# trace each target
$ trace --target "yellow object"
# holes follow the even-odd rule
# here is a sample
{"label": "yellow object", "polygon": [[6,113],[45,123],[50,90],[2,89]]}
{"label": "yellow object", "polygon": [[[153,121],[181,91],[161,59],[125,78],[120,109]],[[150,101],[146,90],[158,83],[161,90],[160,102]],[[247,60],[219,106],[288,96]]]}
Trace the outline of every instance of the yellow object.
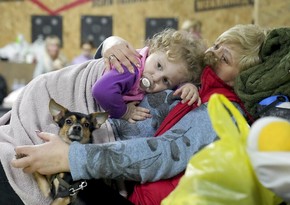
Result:
{"label": "yellow object", "polygon": [[162,205],[227,205],[231,204],[238,205],[275,205],[283,202],[275,194],[261,185],[256,176],[251,165],[246,149],[246,142],[249,131],[249,127],[246,121],[235,106],[226,98],[222,95],[218,94],[214,94],[210,99],[208,105],[209,114],[213,127],[220,139],[210,144],[192,157],[189,162],[185,173],[175,190],[166,198],[162,201]]}
{"label": "yellow object", "polygon": [[261,151],[290,151],[290,123],[286,122],[276,121],[278,122],[274,122],[270,123],[263,128],[260,133],[258,141],[258,150]]}

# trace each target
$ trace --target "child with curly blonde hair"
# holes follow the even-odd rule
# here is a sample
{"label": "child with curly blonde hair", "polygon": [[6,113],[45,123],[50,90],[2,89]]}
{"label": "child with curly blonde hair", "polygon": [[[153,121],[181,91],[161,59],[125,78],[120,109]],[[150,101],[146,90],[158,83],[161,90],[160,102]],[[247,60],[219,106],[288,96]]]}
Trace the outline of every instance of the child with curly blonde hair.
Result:
{"label": "child with curly blonde hair", "polygon": [[[139,66],[134,68],[134,73],[129,72],[127,68],[123,66],[125,72],[121,74],[115,69],[109,71],[96,81],[92,89],[93,96],[96,101],[105,111],[109,112],[111,118],[121,118],[133,122],[144,119],[151,116],[146,110],[141,108],[137,109],[136,105],[136,101],[141,101],[146,93],[153,93],[168,89],[173,89],[180,85],[183,85],[177,90],[176,94],[180,94],[183,101],[188,101],[192,103],[197,100],[194,89],[196,88],[190,84],[183,84],[189,82],[198,83],[201,75],[203,66],[202,61],[205,49],[205,46],[202,41],[194,38],[186,32],[172,29],[167,29],[156,34],[150,39],[146,41],[146,47],[137,51],[142,56],[139,60]],[[111,55],[108,61],[118,60],[115,55]]]}

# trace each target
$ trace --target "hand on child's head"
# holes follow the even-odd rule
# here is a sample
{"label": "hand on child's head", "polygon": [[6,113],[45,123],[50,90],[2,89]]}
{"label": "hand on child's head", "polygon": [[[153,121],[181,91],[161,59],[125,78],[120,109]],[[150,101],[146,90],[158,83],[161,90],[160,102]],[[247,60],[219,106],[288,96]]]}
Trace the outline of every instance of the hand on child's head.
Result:
{"label": "hand on child's head", "polygon": [[198,89],[194,84],[190,83],[186,83],[183,85],[174,92],[174,95],[180,95],[180,96],[182,100],[181,102],[183,103],[187,103],[190,106],[194,104],[197,100],[197,102],[198,107],[201,103],[201,100],[199,96]]}
{"label": "hand on child's head", "polygon": [[142,57],[140,55],[128,42],[121,38],[116,36],[112,36],[105,40],[103,44],[102,54],[104,58],[105,62],[106,69],[109,70],[113,67],[121,73],[125,72],[122,66],[123,65],[128,68],[128,70],[132,73],[134,73],[134,65],[139,68],[139,62],[138,58]]}

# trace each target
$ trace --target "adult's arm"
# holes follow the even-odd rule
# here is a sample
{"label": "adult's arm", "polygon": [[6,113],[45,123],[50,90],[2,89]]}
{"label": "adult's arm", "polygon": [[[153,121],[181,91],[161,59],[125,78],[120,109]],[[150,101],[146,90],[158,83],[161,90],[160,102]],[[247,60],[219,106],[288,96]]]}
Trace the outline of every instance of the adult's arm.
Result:
{"label": "adult's arm", "polygon": [[189,160],[192,155],[206,145],[212,142],[216,139],[216,134],[212,128],[208,114],[206,105],[203,105],[198,108],[190,112],[181,119],[176,125],[159,137],[143,138],[129,140],[97,145],[96,144],[84,145],[77,143],[72,143],[69,150],[69,160],[70,170],[74,180],[94,178],[111,178],[115,179],[120,178],[144,182],[151,181],[173,177],[185,169]]}
{"label": "adult's arm", "polygon": [[22,168],[26,172],[31,173],[36,171],[42,174],[52,174],[70,171],[74,179],[107,178],[115,179],[120,178],[142,182],[153,181],[172,177],[184,170],[191,156],[203,147],[217,139],[217,137],[212,127],[208,114],[206,105],[204,104],[185,115],[176,125],[159,137],[146,138],[142,138],[103,144],[94,144],[84,145],[74,142],[69,146],[58,137],[51,134],[43,133],[39,134],[41,138],[48,142],[38,145],[31,145],[18,147],[14,150],[18,153],[26,154],[28,156],[21,159],[16,159],[12,161],[12,165],[17,168]]}
{"label": "adult's arm", "polygon": [[[99,58],[104,57],[107,70],[110,70],[111,66],[115,67],[120,73],[121,73],[125,72],[122,66],[123,65],[128,68],[129,71],[133,73],[134,71],[134,65],[139,68],[139,62],[138,58],[142,57],[141,56],[131,44],[125,40],[119,37],[115,36],[111,36],[104,40],[104,41],[99,47],[95,55],[95,58]],[[112,54],[113,55],[117,58],[113,58],[109,63],[109,58]]]}

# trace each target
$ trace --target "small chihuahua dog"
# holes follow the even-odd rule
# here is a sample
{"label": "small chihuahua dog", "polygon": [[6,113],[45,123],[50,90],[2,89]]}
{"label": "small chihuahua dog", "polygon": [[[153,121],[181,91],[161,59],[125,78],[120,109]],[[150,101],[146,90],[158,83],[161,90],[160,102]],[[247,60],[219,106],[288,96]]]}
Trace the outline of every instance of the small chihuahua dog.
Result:
{"label": "small chihuahua dog", "polygon": [[[51,98],[49,105],[49,110],[53,117],[53,119],[58,125],[60,127],[59,134],[63,141],[69,144],[75,141],[82,143],[92,143],[92,132],[97,129],[106,121],[108,117],[108,113],[104,112],[97,112],[87,115],[80,113],[76,112],[72,112],[57,103]],[[73,181],[70,173],[60,173],[53,175],[49,176],[45,176],[40,174],[36,172],[34,175],[39,187],[45,196],[47,197],[50,195],[54,198],[52,205],[62,205],[73,204],[77,199],[77,193],[85,187],[87,186],[87,182],[85,180],[81,181]]]}

